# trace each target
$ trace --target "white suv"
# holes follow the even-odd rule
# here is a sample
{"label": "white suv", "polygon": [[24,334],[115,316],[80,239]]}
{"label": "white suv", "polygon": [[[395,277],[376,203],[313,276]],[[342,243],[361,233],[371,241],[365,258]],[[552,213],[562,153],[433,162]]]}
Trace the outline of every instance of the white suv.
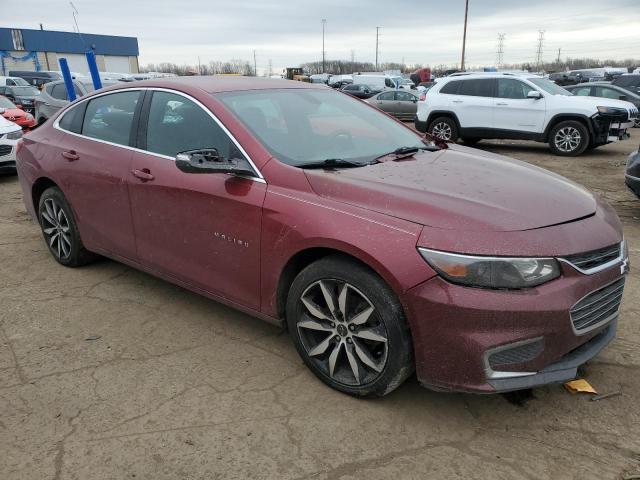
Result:
{"label": "white suv", "polygon": [[482,139],[520,139],[547,142],[554,153],[566,156],[576,156],[587,150],[610,142],[629,138],[626,129],[631,127],[639,112],[634,105],[625,101],[594,97],[576,96],[547,79],[532,74],[510,73],[458,73],[440,80],[419,100],[415,125],[419,131],[428,132],[446,140],[456,141],[460,139],[472,144]]}

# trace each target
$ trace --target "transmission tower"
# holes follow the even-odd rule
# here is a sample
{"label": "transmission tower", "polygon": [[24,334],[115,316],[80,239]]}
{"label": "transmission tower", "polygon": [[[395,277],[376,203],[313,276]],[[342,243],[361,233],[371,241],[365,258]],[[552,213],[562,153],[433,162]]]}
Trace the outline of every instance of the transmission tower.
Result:
{"label": "transmission tower", "polygon": [[504,45],[505,33],[499,33],[498,36],[498,46],[496,54],[496,65],[499,69],[501,67],[503,63]]}
{"label": "transmission tower", "polygon": [[543,48],[545,30],[539,30],[539,34],[536,55],[536,67],[537,71],[540,71],[540,66],[542,62]]}

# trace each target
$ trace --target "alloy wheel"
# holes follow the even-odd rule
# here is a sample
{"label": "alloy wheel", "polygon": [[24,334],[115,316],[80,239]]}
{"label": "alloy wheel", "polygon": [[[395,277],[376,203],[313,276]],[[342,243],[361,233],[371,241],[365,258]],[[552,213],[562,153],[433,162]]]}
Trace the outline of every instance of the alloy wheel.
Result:
{"label": "alloy wheel", "polygon": [[40,214],[42,229],[47,239],[50,249],[58,259],[63,259],[70,256],[72,248],[72,241],[69,221],[62,207],[52,198],[47,198],[44,202],[44,208]]}
{"label": "alloy wheel", "polygon": [[555,146],[562,152],[569,153],[574,151],[579,148],[580,144],[582,140],[582,136],[579,130],[573,127],[568,126],[560,129],[556,132],[554,139]]}
{"label": "alloy wheel", "polygon": [[452,130],[450,125],[444,122],[439,122],[434,125],[432,129],[432,134],[438,138],[448,141],[451,140],[452,134]]}
{"label": "alloy wheel", "polygon": [[367,384],[375,380],[383,371],[387,361],[388,351],[388,335],[385,327],[371,301],[359,290],[351,284],[336,279],[323,279],[313,283],[301,294],[302,314],[296,324],[298,334],[307,355],[321,370],[333,380],[345,385],[356,386]]}

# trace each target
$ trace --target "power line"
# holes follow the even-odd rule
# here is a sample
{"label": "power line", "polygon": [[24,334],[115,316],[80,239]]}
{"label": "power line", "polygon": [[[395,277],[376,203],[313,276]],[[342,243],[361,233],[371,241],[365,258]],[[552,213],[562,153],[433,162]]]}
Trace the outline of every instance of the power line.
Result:
{"label": "power line", "polygon": [[465,58],[466,40],[467,24],[468,12],[469,0],[466,0],[465,5],[464,27],[463,34],[462,54],[461,57],[461,70],[464,71],[465,69]]}
{"label": "power line", "polygon": [[498,36],[498,46],[496,58],[496,65],[497,67],[501,67],[503,63],[504,45],[505,33],[499,33]]}
{"label": "power line", "polygon": [[321,24],[322,22],[322,73],[326,73],[325,62],[325,57],[326,53],[325,48],[325,26],[327,21],[326,19],[322,19]]}
{"label": "power line", "polygon": [[545,30],[539,30],[539,34],[537,47],[536,60],[536,67],[538,71],[539,71],[542,60],[543,48]]}
{"label": "power line", "polygon": [[376,41],[375,60],[375,65],[376,71],[378,70],[379,56],[379,31],[381,27],[377,26],[376,29]]}
{"label": "power line", "polygon": [[257,76],[257,67],[256,54],[256,50],[253,50],[254,64],[254,76]]}

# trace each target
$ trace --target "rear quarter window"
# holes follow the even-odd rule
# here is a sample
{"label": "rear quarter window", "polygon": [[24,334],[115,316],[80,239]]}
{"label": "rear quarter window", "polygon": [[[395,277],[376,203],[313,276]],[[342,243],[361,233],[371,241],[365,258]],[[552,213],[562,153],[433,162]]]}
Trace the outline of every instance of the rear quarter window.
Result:
{"label": "rear quarter window", "polygon": [[58,124],[61,129],[74,133],[81,133],[82,126],[84,114],[86,107],[86,102],[84,102],[71,108],[62,114],[62,116]]}
{"label": "rear quarter window", "polygon": [[462,82],[460,81],[451,81],[447,83],[440,89],[440,93],[447,94],[457,94],[458,92],[459,87]]}

